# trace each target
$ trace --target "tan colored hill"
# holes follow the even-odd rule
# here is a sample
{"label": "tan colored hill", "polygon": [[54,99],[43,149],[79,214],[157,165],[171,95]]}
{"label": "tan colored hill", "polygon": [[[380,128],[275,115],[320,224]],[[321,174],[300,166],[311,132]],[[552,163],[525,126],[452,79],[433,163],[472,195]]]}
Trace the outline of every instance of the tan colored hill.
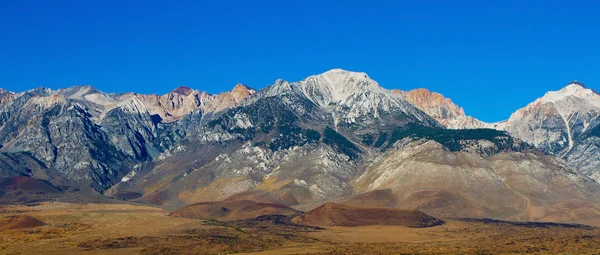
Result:
{"label": "tan colored hill", "polygon": [[183,207],[171,213],[171,216],[189,218],[212,220],[235,220],[253,218],[264,215],[269,215],[276,214],[293,216],[299,213],[299,212],[289,207],[283,205],[268,203],[259,203],[248,200],[242,200],[232,201],[227,201],[205,202],[198,203]]}
{"label": "tan colored hill", "polygon": [[443,224],[443,221],[416,210],[407,210],[384,208],[351,206],[332,203],[327,203],[306,213],[298,218],[298,223],[309,225],[322,226],[337,226],[352,227],[378,225],[387,225],[411,227],[418,228],[435,226]]}
{"label": "tan colored hill", "polygon": [[347,200],[347,204],[361,204],[369,206],[379,206],[386,205],[393,208],[401,208],[419,210],[436,217],[449,218],[459,217],[488,218],[527,221],[580,222],[599,217],[600,202],[597,197],[599,190],[597,184],[591,180],[569,171],[560,160],[536,151],[502,152],[492,156],[483,156],[477,153],[465,151],[449,151],[437,142],[421,140],[416,141],[404,140],[393,149],[378,157],[354,183],[357,196]]}
{"label": "tan colored hill", "polygon": [[0,231],[11,229],[15,229],[32,228],[46,225],[45,223],[33,217],[26,215],[22,215],[18,216],[9,216],[2,219],[0,219]]}

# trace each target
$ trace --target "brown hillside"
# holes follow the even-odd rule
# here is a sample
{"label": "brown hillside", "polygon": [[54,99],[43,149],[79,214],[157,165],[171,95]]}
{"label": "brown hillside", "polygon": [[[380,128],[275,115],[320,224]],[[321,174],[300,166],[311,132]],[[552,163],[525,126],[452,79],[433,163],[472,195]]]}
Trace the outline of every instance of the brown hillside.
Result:
{"label": "brown hillside", "polygon": [[226,201],[204,202],[189,205],[181,208],[171,213],[171,216],[187,218],[220,220],[233,220],[253,218],[264,215],[278,214],[291,216],[299,213],[299,212],[289,207],[283,205],[268,203],[259,203],[248,200],[243,200],[231,201]]}
{"label": "brown hillside", "polygon": [[118,199],[123,200],[133,200],[141,197],[144,196],[140,193],[132,191],[120,190],[121,191],[117,191],[113,196]]}
{"label": "brown hillside", "polygon": [[342,202],[342,204],[347,205],[353,206],[374,207],[386,207],[393,208],[397,207],[398,201],[397,203],[397,198],[393,193],[391,189],[380,189],[382,190],[377,190],[370,192],[364,193],[350,198]]}
{"label": "brown hillside", "polygon": [[34,193],[46,193],[50,194],[55,193],[62,193],[62,190],[56,187],[47,181],[39,179],[32,178],[25,176],[17,176],[13,177],[0,178],[0,190],[9,191],[36,192]]}
{"label": "brown hillside", "polygon": [[16,229],[31,228],[45,225],[45,223],[37,219],[27,215],[21,215],[19,216],[11,216],[0,219],[0,231],[11,229]]}
{"label": "brown hillside", "polygon": [[377,225],[390,225],[411,227],[415,228],[436,226],[444,223],[443,221],[418,211],[412,210],[405,210],[385,208],[365,207],[350,206],[332,203],[327,203],[299,217],[298,218],[298,223],[317,226],[340,226],[351,227]]}

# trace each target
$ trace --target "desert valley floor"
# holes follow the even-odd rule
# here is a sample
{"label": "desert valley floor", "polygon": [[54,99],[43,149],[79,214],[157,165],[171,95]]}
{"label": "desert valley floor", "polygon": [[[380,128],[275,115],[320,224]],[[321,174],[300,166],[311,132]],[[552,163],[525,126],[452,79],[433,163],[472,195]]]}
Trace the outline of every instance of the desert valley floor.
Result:
{"label": "desert valley floor", "polygon": [[171,212],[162,208],[132,204],[75,204],[55,202],[44,202],[36,205],[0,206],[0,250],[0,254],[527,254],[596,254],[600,252],[600,228],[583,225],[501,222],[459,219],[444,219],[444,224],[426,228],[413,228],[398,226],[327,227],[323,228],[306,226],[289,222],[275,216],[266,216],[244,220],[218,221],[185,218],[170,216]]}

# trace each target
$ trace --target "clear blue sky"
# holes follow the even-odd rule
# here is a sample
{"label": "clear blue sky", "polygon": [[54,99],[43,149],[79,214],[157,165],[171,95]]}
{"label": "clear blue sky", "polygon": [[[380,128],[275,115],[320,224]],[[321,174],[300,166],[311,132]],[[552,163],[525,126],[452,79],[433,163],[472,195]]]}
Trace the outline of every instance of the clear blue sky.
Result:
{"label": "clear blue sky", "polygon": [[40,86],[58,88],[87,83],[108,92],[165,93],[180,85],[215,93],[231,89],[238,82],[258,88],[271,84],[278,78],[294,81],[335,68],[366,72],[386,88],[410,89],[424,87],[443,94],[465,108],[467,113],[485,121],[495,121],[508,118],[511,112],[540,96],[546,91],[559,89],[572,80],[579,80],[600,91],[600,1],[512,1],[506,0],[440,1],[303,1],[297,0],[275,1],[135,1],[131,0],[27,1],[0,0],[0,87],[17,92]]}

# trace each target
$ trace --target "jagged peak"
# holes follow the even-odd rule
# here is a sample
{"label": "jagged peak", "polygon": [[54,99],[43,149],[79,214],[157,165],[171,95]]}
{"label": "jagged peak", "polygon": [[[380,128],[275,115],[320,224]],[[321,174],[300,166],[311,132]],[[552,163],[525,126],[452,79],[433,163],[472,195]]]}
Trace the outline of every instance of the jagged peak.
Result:
{"label": "jagged peak", "polygon": [[277,79],[274,83],[273,85],[276,86],[281,86],[289,83],[289,82],[283,79]]}
{"label": "jagged peak", "polygon": [[90,85],[78,85],[70,87],[59,89],[55,91],[58,94],[64,95],[65,97],[75,99],[85,99],[85,96],[92,94],[100,94],[105,95],[105,93]]}
{"label": "jagged peak", "polygon": [[46,108],[52,107],[52,106],[61,104],[66,105],[64,104],[68,104],[71,102],[68,100],[66,100],[64,96],[59,94],[51,94],[53,95],[43,96],[38,96],[34,97],[28,102],[41,107]]}
{"label": "jagged peak", "polygon": [[291,91],[292,91],[292,87],[290,83],[288,81],[281,79],[277,79],[273,84],[266,87],[258,91],[255,95],[255,99],[261,98],[262,97],[266,97],[275,96],[287,93]]}
{"label": "jagged peak", "polygon": [[15,94],[14,92],[0,88],[0,94]]}
{"label": "jagged peak", "polygon": [[30,94],[36,96],[48,96],[53,93],[52,89],[45,87],[39,86],[41,87],[38,87],[19,93],[20,95],[25,94]]}
{"label": "jagged peak", "polygon": [[399,92],[402,95],[408,95],[419,101],[427,101],[432,103],[441,104],[454,104],[450,98],[448,98],[441,94],[436,92],[433,92],[425,88],[419,88],[408,91],[406,91],[392,90],[397,93]]}
{"label": "jagged peak", "polygon": [[423,88],[419,88],[408,91],[404,91],[395,89],[391,91],[437,120],[443,125],[449,128],[455,129],[474,128],[478,128],[488,124],[469,116],[466,115],[463,108],[458,106],[449,98],[444,97],[442,94]]}
{"label": "jagged peak", "polygon": [[119,103],[115,108],[119,108],[126,112],[133,113],[141,113],[148,112],[148,110],[144,103],[142,102],[138,96],[133,96]]}
{"label": "jagged peak", "polygon": [[91,85],[76,85],[65,88],[61,88],[57,90],[60,91],[69,90],[73,90],[90,89],[94,89],[96,88]]}
{"label": "jagged peak", "polygon": [[255,92],[256,90],[249,86],[239,83],[235,85],[231,92],[234,93],[247,93],[251,94]]}
{"label": "jagged peak", "polygon": [[583,83],[576,80],[574,80],[565,87],[566,88],[570,86],[573,88],[571,89],[577,89],[577,87],[587,90],[588,90],[595,94],[597,94],[599,93],[595,90],[591,88],[586,87]]}
{"label": "jagged peak", "polygon": [[591,89],[585,88],[581,82],[574,81],[570,83],[562,89],[555,91],[548,91],[541,97],[530,103],[524,107],[519,109],[512,113],[510,117],[506,122],[498,123],[495,128],[500,129],[504,129],[510,126],[512,122],[520,119],[527,115],[538,112],[545,107],[554,107],[561,115],[565,116],[574,112],[585,112],[594,109],[600,108],[600,95],[595,92]]}
{"label": "jagged peak", "polygon": [[[402,95],[412,103],[425,103],[428,105],[442,105],[446,104],[447,105],[454,106],[458,109],[459,107],[454,104],[450,98],[447,98],[443,95],[439,93],[431,91],[425,88],[418,88],[406,92],[400,91],[401,96]],[[398,93],[397,90],[393,92]]]}
{"label": "jagged peak", "polygon": [[188,95],[192,93],[193,93],[194,90],[188,87],[184,86],[180,86],[176,88],[170,93],[174,93],[187,96]]}
{"label": "jagged peak", "polygon": [[51,91],[53,90],[47,87],[39,86],[40,87],[36,87],[28,90],[25,92],[32,92],[47,91]]}

